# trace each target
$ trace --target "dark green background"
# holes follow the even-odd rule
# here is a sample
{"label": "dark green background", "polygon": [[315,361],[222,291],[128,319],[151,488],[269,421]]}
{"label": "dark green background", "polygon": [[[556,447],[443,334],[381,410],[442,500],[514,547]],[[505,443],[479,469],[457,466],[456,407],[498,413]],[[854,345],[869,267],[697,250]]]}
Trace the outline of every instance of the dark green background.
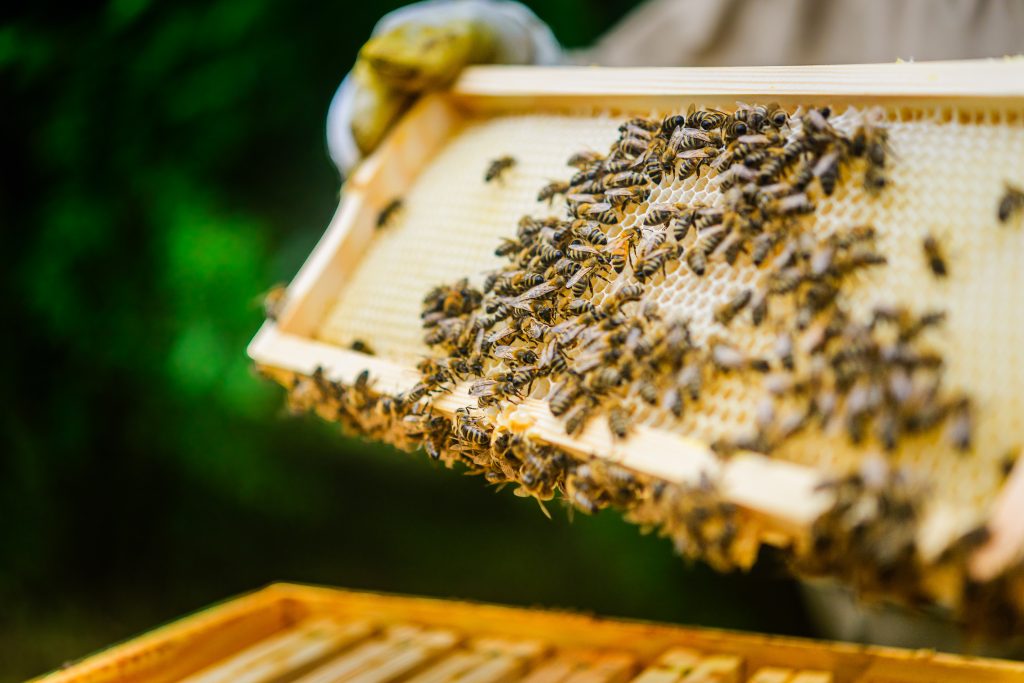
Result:
{"label": "dark green background", "polygon": [[[0,29],[0,153],[5,171],[0,193],[3,234],[2,430],[4,441],[0,463],[0,677],[11,680],[32,675],[227,596],[280,580],[578,609],[608,614],[801,634],[808,629],[792,587],[769,562],[750,575],[721,576],[682,563],[665,540],[643,535],[613,514],[570,520],[560,508],[549,522],[534,505],[417,457],[342,437],[329,425],[284,416],[281,391],[253,376],[243,350],[262,319],[257,296],[274,282],[291,278],[337,206],[338,179],[324,152],[323,125],[330,96],[387,3],[309,3],[280,0],[152,3],[147,0],[114,0],[8,11]],[[585,45],[625,13],[629,1],[532,3],[567,46]]]}

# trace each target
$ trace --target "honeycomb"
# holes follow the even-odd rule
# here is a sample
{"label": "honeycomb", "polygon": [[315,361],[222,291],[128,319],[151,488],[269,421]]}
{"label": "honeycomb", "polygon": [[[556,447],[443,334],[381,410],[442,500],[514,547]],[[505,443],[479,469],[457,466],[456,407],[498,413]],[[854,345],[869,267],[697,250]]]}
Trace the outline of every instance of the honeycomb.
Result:
{"label": "honeycomb", "polygon": [[[972,395],[976,418],[973,450],[963,455],[951,448],[940,431],[902,440],[892,458],[929,478],[936,500],[959,511],[962,529],[980,522],[1003,480],[1004,456],[1024,435],[1024,318],[1014,298],[1024,285],[1024,229],[998,224],[995,212],[1006,181],[1024,182],[1024,111],[975,112],[939,106],[930,109],[884,109],[894,156],[886,170],[892,184],[876,197],[868,196],[849,172],[831,197],[817,197],[812,230],[823,236],[861,223],[878,229],[877,249],[890,260],[886,266],[858,271],[843,290],[854,314],[865,316],[878,304],[901,304],[918,313],[939,309],[949,314],[944,325],[926,333],[928,345],[946,358],[945,387]],[[540,186],[572,175],[564,160],[582,148],[605,152],[616,137],[621,118],[603,114],[573,115],[515,115],[473,120],[448,142],[404,196],[405,208],[387,228],[379,231],[326,317],[318,335],[321,340],[346,347],[357,339],[369,341],[380,356],[411,366],[430,353],[423,342],[419,316],[424,295],[432,286],[466,276],[478,286],[486,272],[503,264],[493,252],[501,237],[513,235],[520,215],[565,217],[564,203],[540,204],[535,199]],[[649,282],[645,297],[666,312],[689,318],[697,342],[722,334],[743,350],[759,354],[769,352],[776,333],[769,324],[754,328],[744,313],[726,330],[712,320],[712,310],[744,288],[758,285],[766,274],[743,256],[733,266],[713,259],[702,278],[678,262]],[[765,391],[762,380],[747,375],[722,377],[682,419],[633,399],[636,421],[711,442],[749,431]],[[782,443],[772,456],[838,473],[856,468],[866,450],[850,446],[842,433],[811,431]],[[649,204],[663,202],[716,203],[714,171],[680,181],[666,181],[640,206],[631,207],[617,232],[639,222]],[[933,278],[920,246],[925,234],[933,234],[944,248],[951,273],[944,279]],[[518,162],[501,180],[486,185],[481,178],[491,159],[509,154]],[[850,133],[862,112],[850,107],[829,119],[837,129]],[[595,305],[620,284],[618,280],[595,285]],[[540,381],[530,396],[543,399],[549,386]],[[785,311],[773,303],[772,319],[786,319]]]}

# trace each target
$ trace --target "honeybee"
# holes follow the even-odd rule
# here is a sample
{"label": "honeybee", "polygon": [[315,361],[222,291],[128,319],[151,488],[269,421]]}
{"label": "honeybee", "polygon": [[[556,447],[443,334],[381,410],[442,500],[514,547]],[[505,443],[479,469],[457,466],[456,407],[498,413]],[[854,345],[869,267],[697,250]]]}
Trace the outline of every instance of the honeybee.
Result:
{"label": "honeybee", "polygon": [[632,428],[631,421],[631,414],[629,410],[621,404],[616,404],[609,409],[608,418],[608,422],[609,430],[615,438],[624,439],[628,436]]}
{"label": "honeybee", "polygon": [[[722,127],[722,137],[725,142],[729,143],[738,138],[749,133],[752,126],[748,126],[748,123],[742,119],[736,118],[734,114]],[[757,130],[756,126],[753,130]]]}
{"label": "honeybee", "polygon": [[1008,182],[1005,182],[1004,192],[1000,200],[997,210],[997,217],[1001,223],[1007,223],[1010,219],[1024,210],[1024,191],[1013,185]]}
{"label": "honeybee", "polygon": [[714,109],[700,110],[695,110],[695,105],[692,104],[688,110],[686,120],[686,126],[693,128],[698,128],[705,131],[709,131],[720,127],[727,120],[728,116],[723,112]]}
{"label": "honeybee", "polygon": [[510,346],[500,346],[495,348],[492,355],[496,358],[500,358],[511,361],[517,364],[526,365],[531,365],[537,362],[538,358],[536,353],[532,350],[528,348],[517,348]]}
{"label": "honeybee", "polygon": [[623,171],[623,172],[612,174],[605,181],[605,186],[610,189],[640,186],[645,186],[648,182],[647,177],[642,173],[634,171]]}
{"label": "honeybee", "polygon": [[814,211],[815,207],[809,200],[806,194],[799,193],[776,199],[771,200],[763,207],[766,214],[777,216],[790,216],[810,213]]}
{"label": "honeybee", "polygon": [[650,227],[662,225],[679,215],[681,210],[685,208],[685,205],[679,204],[660,203],[651,205],[644,216],[644,225]]}
{"label": "honeybee", "polygon": [[643,283],[655,275],[659,271],[663,273],[667,263],[678,255],[678,251],[674,248],[670,247],[662,247],[649,252],[643,253],[637,257],[633,265],[634,276]]}
{"label": "honeybee", "polygon": [[484,174],[484,181],[487,183],[503,178],[504,174],[516,164],[516,158],[507,155],[498,158],[490,162]]}
{"label": "honeybee", "polygon": [[731,322],[748,304],[751,301],[752,293],[750,289],[743,289],[730,299],[717,307],[714,311],[713,317],[715,321],[724,326],[728,326]]}
{"label": "honeybee", "polygon": [[394,198],[384,206],[378,214],[376,222],[376,228],[381,229],[389,225],[396,214],[402,209],[404,204],[402,198]]}
{"label": "honeybee", "polygon": [[768,316],[769,309],[768,300],[768,292],[763,289],[759,289],[752,299],[750,304],[751,310],[751,319],[754,326],[760,326]]}
{"label": "honeybee", "polygon": [[697,248],[691,248],[686,254],[686,261],[691,270],[697,275],[701,276],[705,274],[707,266],[707,255],[703,249]]}
{"label": "honeybee", "polygon": [[595,255],[600,256],[601,252],[579,239],[575,239],[569,243],[565,250],[565,255],[570,259],[576,262],[583,262],[593,258]]}
{"label": "honeybee", "polygon": [[966,398],[961,398],[954,402],[950,410],[950,420],[947,434],[950,442],[954,447],[961,451],[970,450],[972,443],[973,421],[971,402]]}
{"label": "honeybee", "polygon": [[558,195],[565,195],[569,190],[569,183],[562,181],[553,181],[542,188],[537,195],[537,201],[540,202],[546,201],[550,204],[554,197]]}
{"label": "honeybee", "polygon": [[581,431],[592,416],[594,405],[592,401],[585,400],[578,403],[572,408],[566,412],[564,417],[565,423],[566,433],[572,436],[576,435]]}
{"label": "honeybee", "polygon": [[823,192],[827,196],[831,195],[834,191],[839,177],[839,171],[840,153],[836,149],[819,158],[813,169],[813,174],[818,180]]}
{"label": "honeybee", "polygon": [[568,166],[581,169],[603,161],[605,157],[596,151],[588,150],[583,150],[570,156],[567,162]]}
{"label": "honeybee", "polygon": [[940,278],[947,276],[948,272],[947,264],[941,247],[937,239],[933,235],[929,234],[924,237],[922,244],[922,248],[930,269],[933,275]]}
{"label": "honeybee", "polygon": [[578,237],[592,244],[600,246],[607,245],[608,241],[607,235],[603,232],[597,222],[579,219],[573,222],[572,227],[573,233]]}
{"label": "honeybee", "polygon": [[750,369],[760,372],[766,372],[770,369],[768,362],[761,358],[749,357],[734,347],[723,342],[713,344],[711,351],[711,359],[715,367],[723,372]]}
{"label": "honeybee", "polygon": [[599,203],[581,203],[577,208],[577,215],[581,217],[586,217],[594,220],[603,225],[613,225],[619,222],[619,217],[616,211],[610,203],[604,202]]}
{"label": "honeybee", "polygon": [[263,295],[262,302],[265,318],[271,322],[276,322],[280,313],[283,311],[286,304],[287,287],[283,284],[278,284],[273,287]]}
{"label": "honeybee", "polygon": [[554,389],[552,394],[548,402],[551,413],[556,417],[564,415],[582,393],[582,388],[578,376],[574,374],[569,374]]}
{"label": "honeybee", "polygon": [[355,339],[349,346],[350,349],[359,353],[363,353],[367,355],[375,355],[374,349],[365,341],[361,339]]}

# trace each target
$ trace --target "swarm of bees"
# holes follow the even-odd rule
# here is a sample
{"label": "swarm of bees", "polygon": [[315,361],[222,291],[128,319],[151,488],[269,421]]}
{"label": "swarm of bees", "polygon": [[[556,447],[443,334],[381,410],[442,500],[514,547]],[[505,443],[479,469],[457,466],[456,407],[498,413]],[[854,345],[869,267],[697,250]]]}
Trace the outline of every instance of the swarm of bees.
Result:
{"label": "swarm of bees", "polygon": [[[724,458],[740,449],[768,453],[805,431],[840,428],[852,444],[894,453],[906,437],[939,430],[957,451],[972,449],[974,407],[969,396],[949,393],[942,385],[944,358],[927,346],[928,335],[946,319],[943,311],[915,313],[898,306],[877,306],[865,320],[852,315],[845,297],[851,281],[862,271],[887,265],[871,225],[853,225],[826,235],[813,228],[816,204],[851,177],[872,197],[889,186],[887,170],[892,155],[887,130],[879,115],[868,111],[848,133],[834,126],[828,107],[790,112],[776,105],[741,105],[732,113],[695,108],[659,119],[637,117],[625,121],[607,153],[585,150],[569,157],[570,176],[542,186],[536,200],[562,213],[523,217],[494,250],[507,264],[486,274],[479,285],[466,278],[433,288],[423,299],[424,340],[435,354],[419,362],[420,382],[398,397],[377,394],[365,373],[349,387],[326,381],[322,372],[296,380],[290,395],[293,409],[314,409],[366,435],[408,448],[418,447],[449,465],[458,461],[493,485],[515,484],[515,494],[547,502],[559,494],[574,508],[590,513],[609,506],[626,509],[631,518],[672,538],[680,552],[724,568],[750,565],[757,550],[734,506],[722,500],[714,480],[688,486],[667,484],[598,459],[586,459],[504,425],[496,416],[509,404],[541,394],[569,435],[579,435],[600,416],[611,439],[625,440],[641,428],[634,416],[645,405],[677,421],[698,407],[710,384],[726,376],[754,376],[765,391],[750,432],[710,444]],[[919,584],[915,538],[927,488],[882,461],[868,461],[861,471],[823,483],[836,502],[814,527],[810,557],[800,568],[811,574],[850,565],[852,582],[865,587]],[[694,279],[740,263],[754,265],[757,274],[711,310],[711,334],[697,339],[692,321],[662,310],[648,298],[649,290],[670,272]],[[707,173],[717,194],[713,203],[650,202],[654,189]],[[432,397],[465,385],[474,403],[448,418],[432,410]],[[938,278],[950,272],[941,245],[929,234],[921,244],[929,269]],[[770,353],[752,356],[738,337],[756,327],[775,336]],[[1024,209],[1024,194],[1008,185],[997,214],[1004,223]],[[517,162],[505,155],[487,166],[484,181],[498,180]]]}

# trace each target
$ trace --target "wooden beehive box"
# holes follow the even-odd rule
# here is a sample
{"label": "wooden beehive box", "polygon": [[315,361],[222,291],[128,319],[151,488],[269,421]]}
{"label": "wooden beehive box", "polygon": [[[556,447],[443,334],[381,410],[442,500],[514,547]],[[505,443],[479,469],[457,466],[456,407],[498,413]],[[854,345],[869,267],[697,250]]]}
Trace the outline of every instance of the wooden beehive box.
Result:
{"label": "wooden beehive box", "polygon": [[519,680],[543,682],[743,683],[858,683],[1024,681],[1024,664],[919,651],[823,643],[796,639],[607,619],[581,615],[283,584],[278,584],[204,610],[35,680],[48,683],[153,683],[175,681],[212,682],[351,681],[383,683],[391,681],[456,681],[484,683]]}
{"label": "wooden beehive box", "polygon": [[[276,320],[263,326],[248,351],[260,368],[301,395],[294,399],[330,419],[341,415],[326,394],[358,386],[380,398],[408,393],[421,379],[415,364],[430,352],[421,340],[420,305],[429,287],[465,276],[476,282],[499,262],[492,253],[500,238],[513,236],[520,215],[556,213],[534,199],[540,185],[568,177],[565,158],[579,149],[606,150],[615,140],[618,125],[632,115],[661,117],[696,105],[734,111],[737,101],[778,104],[790,111],[829,106],[838,129],[877,109],[890,134],[892,183],[879,198],[870,198],[847,177],[831,197],[819,197],[816,220],[826,232],[862,222],[875,225],[889,264],[858,279],[849,299],[852,311],[895,302],[921,312],[940,306],[948,318],[933,343],[944,355],[946,384],[972,392],[977,418],[973,450],[957,454],[936,438],[921,439],[891,456],[892,469],[903,468],[926,481],[928,493],[915,498],[911,556],[876,572],[857,556],[818,561],[815,532],[836,510],[838,494],[819,484],[854,471],[870,449],[852,447],[833,435],[811,435],[777,457],[746,451],[720,458],[709,446],[754,420],[752,384],[726,378],[680,422],[643,412],[630,438],[614,440],[603,420],[592,420],[580,434],[570,435],[549,409],[541,390],[480,418],[488,425],[526,433],[575,461],[628,473],[642,483],[624,511],[642,524],[672,524],[649,501],[676,486],[680,506],[713,488],[715,509],[737,510],[732,533],[745,544],[739,564],[750,562],[760,541],[790,549],[796,565],[913,600],[931,599],[977,614],[1015,614],[1003,628],[1015,628],[1024,605],[1019,559],[1024,542],[1024,470],[1008,464],[1024,433],[1024,324],[1018,293],[1024,286],[1024,229],[995,218],[1005,182],[1024,183],[1024,62],[1003,60],[861,66],[727,69],[471,68],[446,92],[424,97],[346,183],[338,211],[317,247],[289,287]],[[702,279],[674,265],[648,294],[664,308],[703,321],[758,271],[714,263]],[[661,201],[716,201],[707,175],[663,188]],[[476,404],[465,382],[431,399],[433,413],[454,420],[458,410]],[[939,235],[952,272],[940,281],[930,276],[920,245],[925,234]],[[490,159],[511,153],[519,161],[502,182],[486,184],[480,179]],[[389,226],[378,228],[379,213],[397,197],[405,206]],[[900,520],[875,517],[869,536],[888,538]],[[389,433],[357,422],[354,427],[386,440]],[[753,329],[741,342],[755,348],[764,342]],[[374,356],[351,349],[357,340],[375,349]]]}

